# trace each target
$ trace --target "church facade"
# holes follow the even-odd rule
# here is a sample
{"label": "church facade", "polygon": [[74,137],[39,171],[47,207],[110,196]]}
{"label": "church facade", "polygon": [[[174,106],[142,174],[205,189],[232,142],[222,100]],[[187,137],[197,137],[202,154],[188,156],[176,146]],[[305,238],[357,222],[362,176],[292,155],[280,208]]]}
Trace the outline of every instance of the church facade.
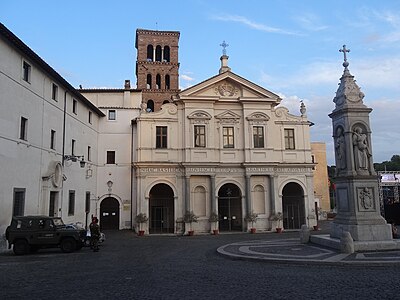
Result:
{"label": "church facade", "polygon": [[[11,42],[17,38],[2,25],[2,48],[3,62],[14,55],[15,61],[1,67],[1,85],[8,93],[6,98],[2,97],[2,104],[10,108],[8,114],[2,114],[2,123],[14,123],[15,133],[13,137],[1,129],[1,159],[2,169],[14,155],[13,166],[21,171],[2,176],[2,190],[1,211],[8,211],[1,220],[0,227],[5,229],[13,214],[50,214],[60,216],[67,222],[86,222],[91,215],[99,216],[102,229],[140,229],[134,217],[143,212],[149,220],[140,226],[146,234],[171,233],[180,234],[191,230],[204,233],[217,229],[222,232],[250,230],[267,231],[280,227],[298,230],[303,223],[311,227],[316,224],[313,182],[313,164],[310,140],[310,123],[303,103],[298,115],[291,114],[281,103],[281,98],[276,94],[232,72],[228,65],[228,56],[224,53],[221,57],[221,66],[216,75],[196,85],[181,91],[178,86],[179,67],[178,56],[179,32],[138,29],[136,33],[137,62],[136,66],[137,88],[132,88],[128,79],[122,89],[75,89],[19,40],[16,44]],[[34,89],[38,72],[42,74],[42,81],[37,84],[50,87],[40,98],[43,107],[49,107],[49,113],[25,117],[20,107],[24,103],[36,106],[34,90],[29,97],[24,91]],[[189,212],[197,216],[197,222],[191,224],[185,221],[185,215]],[[24,80],[25,63],[32,67],[30,81]],[[54,102],[52,89],[53,85],[59,86],[59,101]],[[22,126],[29,131],[28,140],[21,140]],[[43,143],[39,146],[30,140],[30,133]],[[252,214],[258,215],[255,222],[247,218]],[[218,216],[216,222],[209,222],[212,215]],[[31,154],[40,148],[35,160]],[[8,80],[15,73],[14,80]],[[38,116],[38,122],[31,121]]]}

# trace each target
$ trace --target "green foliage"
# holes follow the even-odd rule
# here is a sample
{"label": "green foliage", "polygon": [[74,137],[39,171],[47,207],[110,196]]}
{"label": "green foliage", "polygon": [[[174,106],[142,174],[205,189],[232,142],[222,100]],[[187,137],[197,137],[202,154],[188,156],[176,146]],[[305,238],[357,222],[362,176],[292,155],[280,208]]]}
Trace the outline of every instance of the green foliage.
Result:
{"label": "green foliage", "polygon": [[374,163],[374,167],[376,171],[400,171],[400,155],[393,155],[390,161],[385,161],[381,163]]}
{"label": "green foliage", "polygon": [[140,213],[135,217],[135,221],[138,223],[144,223],[148,221],[148,218],[145,213]]}
{"label": "green foliage", "polygon": [[183,219],[185,223],[189,223],[198,222],[198,218],[194,213],[193,211],[187,211],[184,216]]}

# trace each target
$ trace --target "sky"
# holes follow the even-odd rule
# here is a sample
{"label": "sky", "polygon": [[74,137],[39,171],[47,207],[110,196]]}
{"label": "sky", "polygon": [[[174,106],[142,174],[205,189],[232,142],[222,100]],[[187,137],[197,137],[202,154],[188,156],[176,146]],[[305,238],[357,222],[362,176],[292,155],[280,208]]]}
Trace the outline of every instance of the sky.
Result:
{"label": "sky", "polygon": [[300,100],[305,103],[309,120],[316,124],[311,127],[311,141],[326,142],[328,165],[334,165],[334,155],[332,133],[332,122],[328,115],[334,108],[333,100],[343,71],[343,54],[338,51],[345,44],[350,51],[347,55],[350,71],[365,95],[364,104],[373,109],[370,115],[373,157],[375,162],[390,160],[393,154],[400,154],[400,132],[399,128],[400,100],[400,1],[348,0],[323,1],[317,0],[248,1],[205,0],[133,1],[71,0],[67,1],[41,0],[0,0],[0,21],[51,66],[74,87],[95,88],[107,87],[122,88],[125,79],[130,79],[132,84],[136,84],[135,67],[136,54],[135,43],[136,28],[180,31],[179,49],[180,75],[180,88],[185,89],[217,74],[223,49],[220,45],[224,40],[229,45],[226,49],[231,71],[282,97],[281,105],[287,107],[292,114],[299,115]]}

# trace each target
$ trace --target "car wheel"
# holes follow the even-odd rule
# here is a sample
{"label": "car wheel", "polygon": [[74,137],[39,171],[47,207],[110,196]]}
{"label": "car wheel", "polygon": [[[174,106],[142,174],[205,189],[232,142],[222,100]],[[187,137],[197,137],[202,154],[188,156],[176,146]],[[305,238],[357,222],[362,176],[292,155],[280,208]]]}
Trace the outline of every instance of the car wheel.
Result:
{"label": "car wheel", "polygon": [[67,253],[73,252],[76,248],[77,245],[75,240],[71,238],[65,238],[67,239],[63,239],[60,246],[62,251],[62,252]]}
{"label": "car wheel", "polygon": [[14,242],[13,251],[16,255],[23,255],[28,253],[29,251],[29,246],[27,241],[22,239]]}

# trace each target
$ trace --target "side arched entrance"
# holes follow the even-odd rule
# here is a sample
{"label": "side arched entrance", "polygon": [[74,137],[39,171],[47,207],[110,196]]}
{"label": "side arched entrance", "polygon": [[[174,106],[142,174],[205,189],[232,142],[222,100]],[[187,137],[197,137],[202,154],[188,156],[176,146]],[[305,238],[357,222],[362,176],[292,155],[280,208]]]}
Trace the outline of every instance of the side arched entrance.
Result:
{"label": "side arched entrance", "polygon": [[305,219],[305,214],[304,195],[302,187],[296,183],[288,183],[283,189],[283,195],[282,199],[283,203],[283,227],[286,229],[300,229],[302,224],[306,224]]}
{"label": "side arched entrance", "polygon": [[234,184],[229,183],[224,185],[219,189],[218,194],[218,203],[219,225],[219,231],[242,231],[242,212],[241,193],[239,188]]}
{"label": "side arched entrance", "polygon": [[119,230],[120,212],[120,205],[117,199],[116,199],[112,197],[108,197],[103,200],[102,201],[100,205],[100,224],[101,230]]}
{"label": "side arched entrance", "polygon": [[172,189],[166,184],[157,184],[150,190],[149,199],[149,222],[150,226],[149,231],[151,233],[174,233],[174,194]]}

